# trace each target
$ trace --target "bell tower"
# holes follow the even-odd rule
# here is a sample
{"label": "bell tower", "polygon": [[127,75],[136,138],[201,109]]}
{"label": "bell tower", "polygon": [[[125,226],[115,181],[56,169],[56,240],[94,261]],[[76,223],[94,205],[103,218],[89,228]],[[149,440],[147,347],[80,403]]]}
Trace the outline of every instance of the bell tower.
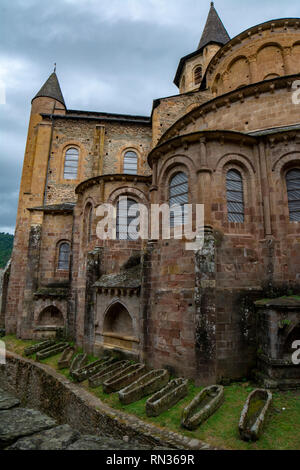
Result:
{"label": "bell tower", "polygon": [[[41,222],[37,220],[32,220],[32,215],[28,209],[38,206],[43,206],[45,189],[47,179],[48,163],[51,152],[53,129],[52,114],[66,114],[66,107],[56,73],[53,72],[39,91],[32,100],[30,118],[22,172],[14,244],[12,256],[11,269],[5,313],[5,324],[7,333],[16,332],[20,335],[22,329],[22,337],[26,337],[26,310],[26,292],[32,289],[31,275],[28,271],[32,257],[31,240],[37,241],[37,235],[32,235]],[[43,114],[51,117],[45,120]]]}
{"label": "bell tower", "polygon": [[175,85],[179,88],[180,94],[198,90],[207,67],[213,57],[223,45],[230,41],[230,37],[221,20],[214,6],[214,2],[212,1],[207,19],[198,47],[196,51],[186,56],[181,59],[178,67],[174,81]]}

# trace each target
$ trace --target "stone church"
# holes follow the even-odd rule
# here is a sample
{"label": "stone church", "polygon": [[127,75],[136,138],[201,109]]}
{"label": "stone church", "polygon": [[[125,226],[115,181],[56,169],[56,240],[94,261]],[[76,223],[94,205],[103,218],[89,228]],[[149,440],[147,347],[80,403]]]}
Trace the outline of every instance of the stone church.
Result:
{"label": "stone church", "polygon": [[[33,99],[22,176],[13,253],[0,321],[7,331],[25,339],[50,337],[61,330],[87,351],[98,355],[107,350],[119,351],[152,367],[167,367],[174,373],[193,379],[200,385],[245,377],[256,367],[269,378],[291,348],[292,339],[300,339],[300,252],[300,93],[296,91],[300,78],[300,18],[276,19],[254,26],[231,39],[212,3],[197,50],[180,59],[174,82],[180,91],[177,95],[153,100],[152,116],[138,116],[69,109],[65,103],[56,73],[52,74]],[[130,204],[205,204],[205,239],[202,251],[185,250],[185,240],[131,239],[119,203],[126,196]],[[99,219],[95,209],[104,202],[116,207],[117,240],[102,240],[97,237],[96,229]],[[286,380],[300,382],[300,370],[292,367],[287,356]]]}

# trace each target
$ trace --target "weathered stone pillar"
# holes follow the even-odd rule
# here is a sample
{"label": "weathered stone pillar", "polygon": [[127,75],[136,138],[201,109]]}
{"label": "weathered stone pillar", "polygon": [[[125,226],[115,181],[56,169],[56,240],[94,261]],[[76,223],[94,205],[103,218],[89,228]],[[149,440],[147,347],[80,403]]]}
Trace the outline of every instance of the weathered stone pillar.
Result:
{"label": "weathered stone pillar", "polygon": [[1,282],[0,291],[0,328],[5,328],[5,313],[6,309],[7,295],[9,280],[11,265],[11,261],[10,259],[8,263],[6,266],[1,275],[0,284]]}
{"label": "weathered stone pillar", "polygon": [[94,342],[95,332],[96,310],[97,306],[97,294],[96,290],[93,286],[98,279],[101,275],[101,261],[103,253],[103,248],[95,248],[95,250],[87,254],[86,271],[86,279],[85,302],[84,325],[84,350],[89,353],[93,353]]}
{"label": "weathered stone pillar", "polygon": [[259,156],[261,172],[262,191],[264,219],[265,233],[266,236],[270,236],[272,233],[271,217],[270,204],[270,195],[268,177],[267,171],[266,154],[264,142],[260,142],[259,147]]}
{"label": "weathered stone pillar", "polygon": [[21,316],[18,320],[17,329],[17,335],[22,337],[24,339],[31,339],[33,336],[33,322],[34,318],[33,305],[33,297],[38,287],[39,268],[40,258],[41,239],[42,231],[42,225],[38,224],[33,224],[30,228],[27,261],[27,266],[25,280],[24,298],[23,311]]}
{"label": "weathered stone pillar", "polygon": [[141,336],[141,353],[140,360],[147,362],[149,361],[148,354],[150,353],[149,348],[149,341],[151,333],[149,330],[149,320],[151,316],[151,301],[152,287],[151,283],[152,267],[152,256],[155,249],[157,245],[157,241],[149,241],[146,246],[142,256],[142,272],[141,295],[140,320]]}
{"label": "weathered stone pillar", "polygon": [[195,345],[197,376],[197,385],[203,385],[215,383],[216,378],[216,284],[216,241],[212,229],[206,228],[204,234],[204,241],[203,248],[195,253],[195,303],[196,307],[195,324]]}
{"label": "weathered stone pillar", "polygon": [[272,227],[271,207],[270,192],[270,186],[268,178],[267,157],[266,147],[264,142],[260,142],[259,147],[259,152],[261,172],[262,189],[263,203],[264,223],[265,231],[264,250],[266,259],[265,266],[266,273],[265,273],[267,282],[270,287],[273,282],[274,273],[275,251],[275,242]]}

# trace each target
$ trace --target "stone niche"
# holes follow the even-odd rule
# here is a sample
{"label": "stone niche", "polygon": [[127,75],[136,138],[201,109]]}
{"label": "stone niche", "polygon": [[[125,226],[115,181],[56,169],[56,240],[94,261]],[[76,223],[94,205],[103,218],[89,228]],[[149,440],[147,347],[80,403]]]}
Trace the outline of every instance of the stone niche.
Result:
{"label": "stone niche", "polygon": [[97,292],[97,315],[95,327],[95,342],[94,349],[97,354],[104,350],[114,350],[122,353],[126,356],[139,359],[140,351],[140,340],[139,336],[140,328],[139,314],[140,310],[140,288],[141,284],[140,273],[140,268],[134,267],[119,274],[103,275],[95,285]]}
{"label": "stone niche", "polygon": [[259,381],[267,388],[277,388],[285,389],[300,388],[300,366],[293,363],[293,355],[297,350],[292,348],[294,341],[300,341],[300,297],[294,297],[285,297],[269,300],[264,300],[256,302],[256,306],[258,313],[258,369],[256,374]]}
{"label": "stone niche", "polygon": [[34,339],[40,339],[55,338],[60,331],[65,331],[67,322],[67,306],[66,293],[64,289],[57,289],[43,288],[36,293],[34,297],[33,331]]}

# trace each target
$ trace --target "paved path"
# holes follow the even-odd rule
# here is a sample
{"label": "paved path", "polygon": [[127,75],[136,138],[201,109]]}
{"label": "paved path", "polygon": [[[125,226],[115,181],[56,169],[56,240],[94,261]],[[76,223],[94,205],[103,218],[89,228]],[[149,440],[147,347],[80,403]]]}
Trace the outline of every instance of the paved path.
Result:
{"label": "paved path", "polygon": [[134,441],[123,440],[119,440],[104,436],[96,436],[82,435],[68,425],[60,425],[53,419],[38,411],[20,407],[20,401],[10,394],[0,389],[0,449],[9,450],[160,450],[163,448],[145,446]]}

